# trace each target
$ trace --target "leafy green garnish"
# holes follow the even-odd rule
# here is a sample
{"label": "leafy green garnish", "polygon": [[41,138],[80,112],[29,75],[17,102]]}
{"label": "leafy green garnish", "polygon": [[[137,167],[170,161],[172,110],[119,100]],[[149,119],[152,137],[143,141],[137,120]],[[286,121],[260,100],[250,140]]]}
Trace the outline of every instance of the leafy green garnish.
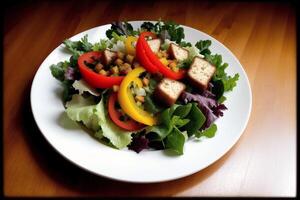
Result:
{"label": "leafy green garnish", "polygon": [[236,82],[237,82],[239,78],[239,74],[236,73],[233,77],[229,76],[227,76],[224,82],[224,90],[227,91],[232,91],[235,86],[236,86]]}
{"label": "leafy green garnish", "polygon": [[52,64],[50,67],[51,73],[56,79],[60,81],[64,81],[65,77],[65,72],[68,67],[70,64],[70,63],[66,61],[64,62],[60,62],[56,64]]}
{"label": "leafy green garnish", "polygon": [[181,69],[188,69],[192,63],[192,59],[188,58],[188,59],[183,60],[178,63],[177,67]]}
{"label": "leafy green garnish", "polygon": [[112,39],[114,33],[120,36],[121,35],[127,35],[125,36],[132,35],[137,35],[138,33],[138,31],[133,30],[133,28],[131,24],[127,22],[121,22],[117,21],[119,22],[114,22],[111,24],[111,28],[106,31],[106,36],[110,39]]}
{"label": "leafy green garnish", "polygon": [[76,92],[72,85],[74,81],[75,80],[69,80],[65,79],[65,75],[68,68],[71,67],[72,67],[70,62],[66,61],[62,62],[60,62],[56,64],[51,65],[50,67],[51,73],[56,79],[60,81],[63,87],[63,100],[64,104],[65,102],[70,100],[72,95],[76,93]]}
{"label": "leafy green garnish", "polygon": [[210,52],[209,48],[211,44],[211,41],[209,40],[202,40],[198,41],[195,45],[199,50],[199,53],[203,55],[207,54],[211,54],[211,50]]}
{"label": "leafy green garnish", "polygon": [[183,40],[185,36],[184,33],[184,29],[178,24],[172,21],[168,21],[162,22],[160,19],[158,22],[154,24],[150,22],[144,22],[140,27],[149,31],[155,32],[161,39],[166,40],[164,39],[169,39],[172,41],[176,41],[176,43],[180,44],[183,46],[191,46],[191,44],[187,42],[182,42],[181,44],[182,38]]}
{"label": "leafy green garnish", "polygon": [[92,50],[95,51],[102,51],[109,47],[109,41],[106,39],[100,39],[100,42],[98,42],[94,44],[93,43]]}
{"label": "leafy green garnish", "polygon": [[217,81],[212,81],[213,86],[212,88],[212,92],[215,96],[216,99],[218,99],[223,96],[224,92],[224,84],[222,80],[215,80]]}
{"label": "leafy green garnish", "polygon": [[185,125],[190,122],[190,119],[181,119],[180,116],[174,115],[171,120],[171,123],[174,127],[175,126],[179,128]]}
{"label": "leafy green garnish", "polygon": [[192,105],[190,102],[189,104],[178,106],[175,110],[173,114],[178,116],[182,118],[184,118],[190,113],[192,106]]}
{"label": "leafy green garnish", "polygon": [[161,111],[162,109],[162,107],[157,104],[153,101],[153,93],[158,83],[155,79],[151,78],[149,80],[149,84],[147,89],[146,92],[145,100],[144,105],[144,109],[149,112],[155,114]]}
{"label": "leafy green garnish", "polygon": [[[161,141],[163,145],[166,144],[165,147],[173,150],[177,153],[181,155],[184,143],[187,138],[197,132],[205,122],[205,117],[195,103],[189,103],[185,105],[179,105],[175,104],[169,108],[162,111],[159,115],[159,124],[155,126],[150,127],[146,129],[146,133],[151,133],[152,137],[150,141]],[[180,130],[186,130],[183,132]]]}
{"label": "leafy green garnish", "polygon": [[154,103],[154,101],[152,99],[151,94],[150,96],[149,94],[145,96],[145,100],[144,105],[145,110],[151,113],[155,114],[161,111],[162,109],[161,107]]}
{"label": "leafy green garnish", "polygon": [[68,50],[74,55],[81,55],[82,53],[91,51],[93,46],[92,44],[88,42],[88,35],[84,35],[84,37],[79,41],[72,41],[68,39],[67,39],[63,42]]}
{"label": "leafy green garnish", "polygon": [[143,22],[141,26],[141,28],[145,30],[150,31],[154,30],[155,27],[153,23],[149,22]]}
{"label": "leafy green garnish", "polygon": [[163,30],[167,30],[167,31],[170,36],[170,40],[177,42],[175,43],[180,43],[183,38],[184,40],[185,35],[184,33],[184,29],[181,27],[176,23],[172,21],[166,21],[168,22],[164,22],[164,24],[162,28]]}
{"label": "leafy green garnish", "polygon": [[195,137],[199,138],[203,136],[208,137],[206,138],[210,138],[214,137],[217,130],[217,128],[216,124],[212,124],[210,127],[202,131],[197,131],[197,134],[196,132]]}
{"label": "leafy green garnish", "polygon": [[184,134],[175,127],[171,132],[166,138],[166,147],[172,150],[179,155],[182,155],[183,153],[183,149],[185,141],[185,137]]}
{"label": "leafy green garnish", "polygon": [[196,104],[197,103],[192,103],[192,106],[190,111],[186,118],[190,119],[190,122],[184,126],[184,129],[188,131],[187,132],[188,136],[191,136],[195,134],[202,126],[205,123],[206,119],[204,115],[201,111]]}
{"label": "leafy green garnish", "polygon": [[191,47],[192,46],[190,42],[182,41],[179,43],[179,46],[184,47]]}
{"label": "leafy green garnish", "polygon": [[219,102],[217,103],[221,103],[220,104],[224,102],[226,99],[226,97],[225,96],[221,96],[217,101]]}
{"label": "leafy green garnish", "polygon": [[74,81],[66,80],[65,79],[62,83],[63,89],[63,101],[64,103],[70,100],[71,100],[72,96],[73,95],[77,93],[73,86],[72,85]]}
{"label": "leafy green garnish", "polygon": [[229,91],[230,91],[236,86],[236,82],[237,82],[239,78],[239,74],[237,73],[232,77],[226,74],[225,70],[228,66],[228,64],[222,62],[222,56],[218,54],[212,55],[210,55],[206,54],[205,57],[209,62],[216,66],[216,70],[217,69],[215,74],[213,77],[213,81],[222,80],[222,81],[224,85],[224,92]]}

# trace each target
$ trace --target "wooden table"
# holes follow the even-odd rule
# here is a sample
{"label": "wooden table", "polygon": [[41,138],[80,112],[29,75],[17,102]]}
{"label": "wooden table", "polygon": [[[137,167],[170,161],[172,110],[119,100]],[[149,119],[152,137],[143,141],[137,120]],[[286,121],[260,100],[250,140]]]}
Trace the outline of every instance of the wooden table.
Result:
{"label": "wooden table", "polygon": [[[17,5],[9,4],[5,12],[4,31],[4,175],[4,195],[9,196],[153,196],[294,196],[296,192],[296,55],[295,12],[291,5],[280,3],[207,3],[195,1],[177,1],[173,3],[156,1],[142,4],[137,2],[122,3],[118,1],[83,1],[65,1],[61,3],[57,1],[31,1]],[[161,17],[163,19],[172,19],[179,23],[193,27],[209,34],[227,46],[241,62],[249,77],[253,94],[253,106],[251,116],[246,129],[239,141],[225,156],[207,168],[193,175],[177,180],[165,183],[147,184],[132,184],[114,181],[99,177],[82,170],[65,160],[47,143],[39,131],[32,117],[29,98],[31,82],[39,66],[49,53],[65,39],[90,28],[109,23],[114,20],[136,20],[140,19],[155,20]]]}

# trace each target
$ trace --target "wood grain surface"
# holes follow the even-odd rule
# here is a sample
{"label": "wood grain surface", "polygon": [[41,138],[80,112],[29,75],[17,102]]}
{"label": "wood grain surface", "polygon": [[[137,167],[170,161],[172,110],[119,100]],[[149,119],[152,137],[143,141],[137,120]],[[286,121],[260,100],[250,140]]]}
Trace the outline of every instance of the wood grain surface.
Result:
{"label": "wood grain surface", "polygon": [[[282,3],[206,2],[185,0],[181,1],[147,1],[147,3],[136,2],[108,1],[27,1],[23,3],[7,5],[4,15],[4,35],[3,48],[4,70],[3,74],[4,94],[4,196],[294,196],[296,192],[296,56],[295,11],[291,5]],[[165,183],[145,184],[133,184],[114,181],[93,175],[79,168],[67,161],[48,144],[39,131],[32,117],[29,97],[32,80],[39,66],[51,51],[65,39],[85,30],[117,20],[157,20],[158,18],[171,19],[179,23],[196,28],[214,37],[230,49],[240,61],[249,77],[253,94],[253,106],[251,116],[247,127],[239,141],[225,156],[207,168],[193,175],[177,180]]]}

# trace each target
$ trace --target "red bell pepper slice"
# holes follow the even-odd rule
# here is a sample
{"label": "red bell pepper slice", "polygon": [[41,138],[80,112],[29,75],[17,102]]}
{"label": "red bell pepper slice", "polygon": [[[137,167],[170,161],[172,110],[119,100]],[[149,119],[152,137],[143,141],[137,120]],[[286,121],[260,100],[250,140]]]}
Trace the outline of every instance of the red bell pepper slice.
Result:
{"label": "red bell pepper slice", "polygon": [[146,126],[142,124],[137,122],[132,119],[129,119],[125,121],[121,121],[120,118],[123,115],[118,111],[117,111],[115,107],[118,98],[117,93],[112,93],[109,98],[108,103],[108,113],[112,121],[119,127],[128,131],[136,131],[141,129],[145,127]]}
{"label": "red bell pepper slice", "polygon": [[156,73],[158,72],[158,68],[154,65],[152,63],[146,55],[145,51],[144,50],[140,41],[140,38],[139,38],[136,45],[136,55],[138,60],[141,64],[148,72],[152,73]]}
{"label": "red bell pepper slice", "polygon": [[78,62],[79,70],[84,80],[91,86],[95,88],[102,88],[102,89],[106,88],[110,88],[114,85],[120,85],[124,77],[125,76],[112,76],[110,77],[99,74],[93,71],[86,66],[85,62],[90,63],[94,62],[95,58],[97,60],[101,59],[102,53],[98,51],[91,51],[93,52],[88,52],[83,54],[78,58]]}
{"label": "red bell pepper slice", "polygon": [[158,71],[168,78],[176,80],[184,78],[186,71],[184,70],[179,70],[179,72],[175,72],[172,70],[168,68],[160,62],[160,61],[153,52],[146,41],[144,37],[143,32],[139,38],[140,42],[140,44],[145,52],[146,55],[152,63],[153,64],[157,67]]}

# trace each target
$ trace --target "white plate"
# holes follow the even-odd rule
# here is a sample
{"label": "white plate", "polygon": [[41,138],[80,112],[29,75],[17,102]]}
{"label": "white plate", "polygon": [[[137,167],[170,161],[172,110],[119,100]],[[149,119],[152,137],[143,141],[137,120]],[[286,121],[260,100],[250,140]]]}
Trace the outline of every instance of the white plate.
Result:
{"label": "white plate", "polygon": [[[70,161],[84,169],[98,175],[117,180],[142,183],[159,182],[177,179],[197,172],[212,164],[227,152],[237,141],[243,132],[247,124],[251,111],[252,101],[251,88],[246,73],[237,59],[225,46],[210,36],[198,30],[185,26],[183,26],[185,30],[185,40],[194,44],[199,40],[208,39],[212,41],[211,50],[213,54],[217,53],[222,55],[223,61],[229,64],[227,70],[228,74],[239,73],[240,77],[237,85],[232,92],[226,93],[227,99],[225,104],[228,109],[224,112],[224,116],[216,121],[218,128],[215,138],[205,139],[201,141],[187,141],[184,147],[184,155],[180,156],[170,156],[164,151],[150,151],[144,150],[138,154],[132,151],[126,149],[122,150],[117,150],[98,142],[88,134],[77,124],[68,119],[64,112],[64,108],[62,104],[61,97],[62,88],[58,81],[53,78],[48,67],[52,64],[69,59],[70,55],[63,49],[63,45],[58,46],[44,61],[39,68],[32,83],[31,94],[31,105],[34,118],[40,130],[49,143],[60,153]],[[72,37],[71,40],[78,40],[86,34],[90,42],[97,42],[101,38],[106,38],[105,31],[110,28],[110,25],[103,25],[80,33]],[[135,29],[141,25],[142,21],[133,21],[132,24]]]}

